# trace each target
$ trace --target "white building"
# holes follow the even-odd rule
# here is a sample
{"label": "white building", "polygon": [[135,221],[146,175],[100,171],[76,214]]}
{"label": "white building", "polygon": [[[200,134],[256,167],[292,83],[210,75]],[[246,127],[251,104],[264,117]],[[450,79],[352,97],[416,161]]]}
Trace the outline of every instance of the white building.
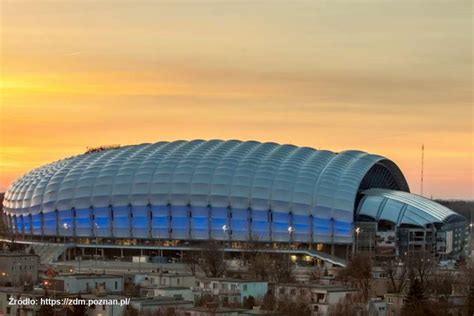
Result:
{"label": "white building", "polygon": [[167,273],[153,273],[148,276],[149,281],[149,285],[153,286],[162,287],[192,287],[196,285],[196,277],[191,274],[185,273],[165,272]]}
{"label": "white building", "polygon": [[194,304],[194,295],[192,289],[188,287],[149,287],[143,288],[141,290],[142,295],[148,297],[169,297],[177,299],[183,299],[188,301],[192,301]]}
{"label": "white building", "polygon": [[164,314],[177,310],[179,308],[193,308],[193,302],[181,299],[177,299],[168,297],[150,297],[146,298],[131,299],[130,306],[138,311],[139,315],[150,313],[154,314],[160,312]]}
{"label": "white building", "polygon": [[294,283],[290,284],[279,284],[274,286],[275,296],[277,301],[288,300],[295,302],[303,302],[310,305],[312,315],[317,316],[327,315],[331,306],[334,306],[344,299],[357,293],[357,290],[340,286],[312,284],[301,284]]}
{"label": "white building", "polygon": [[69,294],[92,293],[98,293],[118,294],[123,292],[124,286],[123,276],[118,275],[98,274],[72,274],[70,275],[58,276],[52,279],[43,281],[43,285],[49,289],[55,291],[64,292]]}
{"label": "white building", "polygon": [[247,280],[223,278],[208,278],[199,280],[198,286],[194,288],[195,296],[196,294],[195,300],[205,294],[208,294],[219,297],[219,303],[224,306],[235,303],[243,304],[244,300],[252,296],[256,301],[261,301],[268,290],[268,282],[264,281]]}
{"label": "white building", "polygon": [[36,283],[38,278],[38,270],[39,258],[37,255],[33,254],[2,252],[0,254],[0,285],[5,285],[10,284],[14,286],[18,286],[22,285],[26,282],[32,284]]}

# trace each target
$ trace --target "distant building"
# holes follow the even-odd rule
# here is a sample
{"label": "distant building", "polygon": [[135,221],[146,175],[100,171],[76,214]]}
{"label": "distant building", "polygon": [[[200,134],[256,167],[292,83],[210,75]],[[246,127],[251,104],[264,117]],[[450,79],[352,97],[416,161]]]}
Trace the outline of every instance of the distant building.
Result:
{"label": "distant building", "polygon": [[188,287],[146,287],[141,289],[142,296],[149,297],[169,297],[177,299],[182,299],[194,302],[194,297],[193,290]]}
{"label": "distant building", "polygon": [[149,275],[150,285],[154,285],[160,287],[192,287],[196,285],[196,277],[191,274],[185,273],[181,273],[168,272],[164,273],[154,273]]}
{"label": "distant building", "polygon": [[9,316],[32,316],[36,315],[41,305],[37,304],[10,304],[10,298],[19,299],[26,303],[28,299],[29,300],[38,300],[45,296],[43,290],[37,291],[32,291],[25,294],[23,287],[0,287],[0,315]]}
{"label": "distant building", "polygon": [[194,290],[196,296],[195,300],[203,295],[208,294],[218,297],[220,305],[225,306],[229,304],[241,304],[251,296],[257,301],[261,301],[268,290],[268,282],[264,281],[247,280],[223,278],[208,278],[199,280],[198,285]]}
{"label": "distant building", "polygon": [[384,300],[378,299],[374,299],[369,301],[368,306],[368,316],[387,316],[387,304]]}
{"label": "distant building", "polygon": [[36,254],[14,253],[2,252],[0,255],[0,284],[5,285],[9,284],[18,286],[22,285],[26,282],[33,284],[37,282],[38,278],[38,272],[39,258]]}
{"label": "distant building", "polygon": [[154,314],[160,312],[166,315],[167,312],[185,308],[193,308],[193,302],[181,299],[172,298],[168,297],[150,297],[144,298],[131,299],[130,306],[138,311],[139,315],[145,315],[148,313]]}
{"label": "distant building", "polygon": [[400,293],[389,293],[384,296],[384,299],[387,305],[387,316],[396,316],[400,315],[404,304],[405,295]]}
{"label": "distant building", "polygon": [[341,286],[310,284],[302,284],[292,283],[290,284],[278,284],[274,286],[274,291],[277,301],[288,300],[294,302],[303,302],[309,305],[313,315],[315,316],[328,315],[330,306],[337,304],[344,299],[357,293],[356,289],[349,288]]}
{"label": "distant building", "polygon": [[122,293],[124,289],[124,283],[123,276],[118,275],[98,274],[74,274],[70,275],[58,276],[51,279],[44,280],[43,285],[49,289],[55,291],[64,292],[70,294],[93,293],[103,293],[114,294]]}
{"label": "distant building", "polygon": [[[87,316],[115,316],[122,315],[127,307],[126,305],[121,306],[120,304],[99,304],[88,307],[87,312]],[[119,301],[127,297],[120,295],[112,295],[100,296],[87,294],[81,296],[84,300],[93,299],[91,300],[97,299],[112,300],[116,299]]]}
{"label": "distant building", "polygon": [[241,313],[246,311],[245,309],[221,307],[216,308],[197,307],[182,309],[177,310],[177,316],[207,316],[211,315],[222,316],[235,316],[246,315]]}

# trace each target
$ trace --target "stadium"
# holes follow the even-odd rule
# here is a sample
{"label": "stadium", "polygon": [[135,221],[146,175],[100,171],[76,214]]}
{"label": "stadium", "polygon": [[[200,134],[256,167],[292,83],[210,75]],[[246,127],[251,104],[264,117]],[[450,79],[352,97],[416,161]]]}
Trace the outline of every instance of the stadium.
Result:
{"label": "stadium", "polygon": [[406,179],[395,163],[382,156],[351,150],[338,153],[306,147],[252,141],[192,140],[94,149],[84,154],[63,159],[33,170],[15,181],[6,191],[3,205],[4,219],[11,232],[25,242],[62,243],[85,249],[96,242],[104,249],[155,249],[159,248],[185,250],[199,245],[208,240],[224,240],[232,250],[245,248],[246,243],[255,241],[271,251],[302,253],[320,259],[343,265],[346,257],[358,247],[365,247],[359,234],[362,230],[371,233],[369,247],[374,250],[388,246],[397,255],[409,249],[427,249],[437,256],[450,257],[461,253],[466,236],[466,221],[462,216],[431,200],[410,193]]}

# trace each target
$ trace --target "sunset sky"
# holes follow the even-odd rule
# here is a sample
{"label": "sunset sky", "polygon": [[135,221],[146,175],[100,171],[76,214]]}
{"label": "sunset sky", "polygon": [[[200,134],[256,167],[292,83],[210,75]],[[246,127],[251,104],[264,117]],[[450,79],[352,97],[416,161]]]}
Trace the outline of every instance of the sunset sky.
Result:
{"label": "sunset sky", "polygon": [[387,156],[398,164],[407,178],[413,193],[420,193],[421,144],[425,144],[425,176],[424,195],[428,197],[474,199],[474,184],[472,78],[472,1],[383,1],[379,0],[323,1],[131,1],[0,1],[1,55],[0,191],[4,191],[15,178],[40,165],[69,156],[82,153],[89,147],[110,144],[129,144],[181,139],[233,139],[271,141],[338,151],[349,149],[358,149]]}

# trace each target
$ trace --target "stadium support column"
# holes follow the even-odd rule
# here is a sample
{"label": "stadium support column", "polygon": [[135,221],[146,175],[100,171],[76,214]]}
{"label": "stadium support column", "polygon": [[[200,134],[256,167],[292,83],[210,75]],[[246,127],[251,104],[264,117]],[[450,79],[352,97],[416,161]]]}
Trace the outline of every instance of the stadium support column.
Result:
{"label": "stadium support column", "polygon": [[334,224],[335,226],[334,218],[331,218],[331,255],[334,256],[335,254],[334,236],[334,227],[335,229]]}

